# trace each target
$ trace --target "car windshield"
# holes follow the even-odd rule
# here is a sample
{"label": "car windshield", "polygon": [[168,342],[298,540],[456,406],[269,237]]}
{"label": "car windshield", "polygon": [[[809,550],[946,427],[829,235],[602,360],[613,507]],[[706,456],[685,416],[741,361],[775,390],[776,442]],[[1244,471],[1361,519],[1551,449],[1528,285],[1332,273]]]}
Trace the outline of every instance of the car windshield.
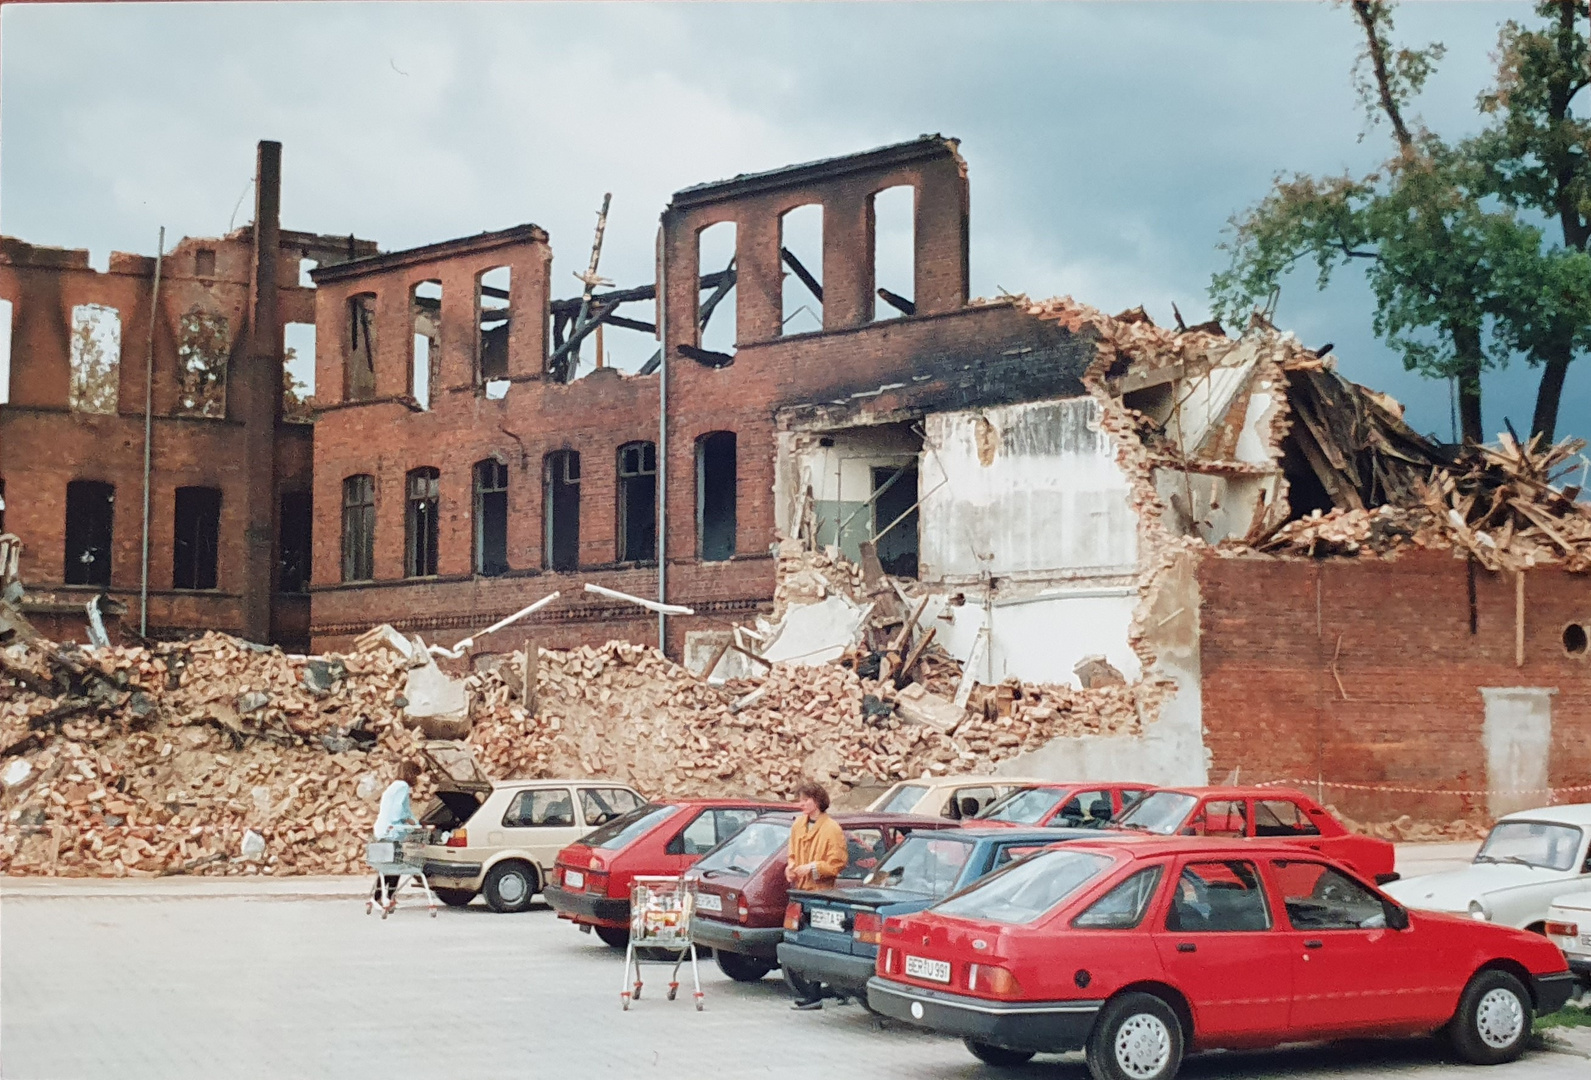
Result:
{"label": "car windshield", "polygon": [[940,903],[933,910],[938,913],[982,920],[1016,924],[1030,924],[1059,904],[1083,885],[1105,871],[1114,861],[1110,856],[1076,851],[1048,850],[1034,855],[982,880],[957,896]]}
{"label": "car windshield", "polygon": [[942,896],[951,892],[972,852],[972,842],[941,833],[912,835],[900,843],[865,881],[868,885],[893,887],[933,896]]}
{"label": "car windshield", "polygon": [[749,875],[771,856],[787,847],[790,834],[790,824],[774,821],[752,822],[734,836],[707,854],[695,865],[705,878],[715,872]]}
{"label": "car windshield", "polygon": [[1151,832],[1161,835],[1170,835],[1177,830],[1197,801],[1194,796],[1176,792],[1163,791],[1150,793],[1126,811],[1109,827]]}
{"label": "car windshield", "polygon": [[888,797],[887,801],[877,808],[878,812],[893,813],[910,812],[917,804],[928,789],[925,785],[904,784],[897,787]]}
{"label": "car windshield", "polygon": [[1512,863],[1562,871],[1572,870],[1575,866],[1581,842],[1581,830],[1575,826],[1518,820],[1500,822],[1494,826],[1475,858],[1475,863]]}
{"label": "car windshield", "polygon": [[679,811],[680,806],[648,803],[607,823],[586,836],[582,842],[590,847],[612,850],[622,848],[653,827]]}
{"label": "car windshield", "polygon": [[1037,824],[1067,795],[1066,789],[1048,788],[1029,788],[1013,791],[995,802],[978,815],[979,819],[995,820],[1025,824]]}

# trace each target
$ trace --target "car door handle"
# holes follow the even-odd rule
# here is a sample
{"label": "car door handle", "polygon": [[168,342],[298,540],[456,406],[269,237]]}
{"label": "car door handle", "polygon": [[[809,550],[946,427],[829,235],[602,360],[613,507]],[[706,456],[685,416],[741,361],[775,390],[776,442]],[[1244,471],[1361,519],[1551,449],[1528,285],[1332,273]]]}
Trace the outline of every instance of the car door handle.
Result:
{"label": "car door handle", "polygon": [[1177,951],[1183,953],[1192,953],[1197,951],[1196,944],[1189,942],[1183,942],[1176,945]]}
{"label": "car door handle", "polygon": [[1303,943],[1306,949],[1318,949],[1322,948],[1323,944],[1322,940],[1308,940]]}

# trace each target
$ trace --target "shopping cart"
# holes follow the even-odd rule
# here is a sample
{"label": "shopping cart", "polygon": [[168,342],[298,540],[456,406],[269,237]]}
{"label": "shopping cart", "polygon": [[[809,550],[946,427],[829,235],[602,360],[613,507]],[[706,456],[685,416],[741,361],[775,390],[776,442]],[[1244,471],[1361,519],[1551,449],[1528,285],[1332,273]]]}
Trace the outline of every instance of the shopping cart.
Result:
{"label": "shopping cart", "polygon": [[631,893],[630,929],[621,994],[622,1008],[627,1011],[632,1000],[639,1000],[642,992],[641,963],[672,963],[667,999],[675,1000],[679,986],[678,971],[688,954],[693,978],[695,1008],[700,1012],[704,1008],[695,947],[691,937],[691,922],[695,906],[696,884],[674,876],[637,876],[633,881]]}
{"label": "shopping cart", "polygon": [[[382,919],[386,918],[397,905],[396,894],[405,887],[417,884],[425,894],[430,915],[434,918],[437,912],[437,905],[424,871],[425,832],[421,830],[410,830],[399,833],[396,838],[368,843],[366,851],[366,862],[377,874],[366,908],[367,916],[379,902]],[[397,885],[388,893],[387,877],[397,877]]]}

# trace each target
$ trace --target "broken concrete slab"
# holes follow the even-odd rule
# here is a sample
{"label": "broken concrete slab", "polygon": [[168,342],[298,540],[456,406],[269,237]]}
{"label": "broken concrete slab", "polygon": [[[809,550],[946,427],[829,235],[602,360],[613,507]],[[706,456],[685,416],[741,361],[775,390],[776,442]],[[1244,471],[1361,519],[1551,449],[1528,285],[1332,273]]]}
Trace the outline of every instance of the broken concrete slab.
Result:
{"label": "broken concrete slab", "polygon": [[966,717],[966,710],[957,706],[952,702],[929,691],[919,684],[911,684],[897,692],[894,710],[896,715],[908,721],[925,725],[945,734],[951,733]]}
{"label": "broken concrete slab", "polygon": [[842,595],[831,595],[818,603],[791,607],[780,624],[774,628],[774,636],[760,655],[769,662],[812,666],[830,663],[838,659],[857,642],[873,605],[859,606]]}

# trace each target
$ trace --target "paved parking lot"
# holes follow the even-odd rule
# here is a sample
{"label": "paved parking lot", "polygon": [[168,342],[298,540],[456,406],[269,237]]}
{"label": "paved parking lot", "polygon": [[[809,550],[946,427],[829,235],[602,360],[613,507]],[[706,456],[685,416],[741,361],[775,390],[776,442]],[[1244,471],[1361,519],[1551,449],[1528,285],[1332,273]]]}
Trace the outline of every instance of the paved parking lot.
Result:
{"label": "paved parking lot", "polygon": [[[708,1009],[698,1015],[687,1001],[662,1001],[666,968],[648,967],[644,998],[627,1013],[619,1011],[620,956],[539,908],[520,916],[497,916],[479,904],[427,918],[422,908],[400,911],[386,922],[365,915],[347,880],[210,880],[169,882],[0,882],[0,1073],[13,1080],[363,1077],[603,1074],[609,1076],[955,1078],[1001,1075],[1076,1080],[1087,1077],[1078,1055],[1041,1058],[1023,1069],[1000,1072],[980,1066],[957,1042],[877,1022],[856,1005],[794,1014],[776,977],[751,986],[731,983],[708,961],[701,970]],[[1198,1077],[1378,1077],[1391,1073],[1422,1078],[1476,1076],[1473,1070],[1441,1063],[1430,1043],[1370,1044],[1212,1055],[1190,1061],[1183,1075]],[[1582,1080],[1591,1065],[1583,1055],[1537,1052],[1513,1066],[1486,1072],[1487,1080]]]}

